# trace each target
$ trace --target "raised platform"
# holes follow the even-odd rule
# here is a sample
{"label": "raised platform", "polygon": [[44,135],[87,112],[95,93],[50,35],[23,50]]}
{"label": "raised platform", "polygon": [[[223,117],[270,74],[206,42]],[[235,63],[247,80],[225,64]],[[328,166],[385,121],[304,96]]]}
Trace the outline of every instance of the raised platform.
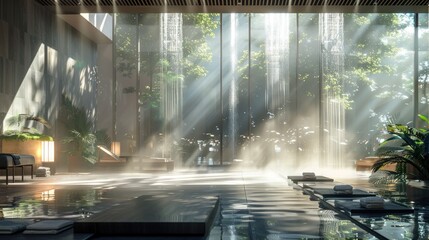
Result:
{"label": "raised platform", "polygon": [[218,208],[219,202],[218,197],[208,196],[197,198],[189,198],[174,196],[154,196],[144,195],[132,200],[131,200],[85,219],[80,220],[74,223],[74,229],[75,233],[92,233],[99,236],[137,236],[141,235],[160,236],[204,236],[208,234],[210,230]]}
{"label": "raised platform", "polygon": [[336,193],[333,189],[313,188],[314,193],[317,194],[321,195],[324,198],[359,198],[363,197],[376,196],[376,194],[365,191],[358,189],[353,189],[353,193],[351,194],[340,194]]}
{"label": "raised platform", "polygon": [[133,156],[128,160],[127,160],[129,165],[132,170],[136,170],[141,172],[144,171],[173,171],[174,169],[174,161],[168,158],[146,157],[148,156]]}
{"label": "raised platform", "polygon": [[148,156],[130,155],[117,155],[112,152],[104,146],[97,146],[99,150],[98,161],[96,165],[96,169],[100,171],[136,171],[140,172],[147,171],[174,171],[174,160],[169,158]]}
{"label": "raised platform", "polygon": [[332,182],[335,180],[330,178],[322,176],[315,176],[315,178],[313,179],[309,178],[305,178],[302,176],[288,176],[287,178],[293,182],[293,183],[302,182]]}
{"label": "raised platform", "polygon": [[370,209],[361,207],[359,202],[355,201],[335,201],[335,207],[346,211],[353,215],[354,214],[377,214],[381,215],[390,214],[409,214],[414,213],[414,209],[392,202],[385,202],[383,208]]}

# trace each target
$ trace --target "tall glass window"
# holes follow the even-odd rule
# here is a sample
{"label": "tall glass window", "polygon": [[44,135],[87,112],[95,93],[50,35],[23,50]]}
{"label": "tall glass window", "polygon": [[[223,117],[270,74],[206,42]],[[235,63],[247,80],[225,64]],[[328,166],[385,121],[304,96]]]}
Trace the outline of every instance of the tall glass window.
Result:
{"label": "tall glass window", "polygon": [[416,22],[418,28],[414,29],[415,33],[418,37],[418,41],[416,42],[417,46],[414,47],[418,49],[418,55],[416,56],[418,60],[418,66],[414,69],[417,70],[418,84],[418,95],[419,113],[429,116],[429,61],[429,23],[428,14],[418,14],[418,22]]}
{"label": "tall glass window", "polygon": [[413,119],[413,29],[414,15],[404,14],[344,14],[344,21],[344,65],[343,92],[342,100],[344,105],[345,117],[345,129],[346,137],[345,148],[351,156],[345,156],[349,159],[364,157],[373,154],[374,150],[378,145],[386,123],[410,123]]}
{"label": "tall glass window", "polygon": [[174,158],[177,164],[184,166],[231,164],[238,162],[247,163],[252,166],[284,168],[301,166],[338,167],[352,166],[355,160],[372,155],[383,134],[384,124],[391,122],[410,123],[417,113],[429,114],[427,101],[428,61],[428,14],[366,14],[346,13],[297,14],[285,13],[255,14],[201,14],[169,13],[165,14],[115,14],[114,46],[116,76],[116,137],[122,144],[125,153]]}

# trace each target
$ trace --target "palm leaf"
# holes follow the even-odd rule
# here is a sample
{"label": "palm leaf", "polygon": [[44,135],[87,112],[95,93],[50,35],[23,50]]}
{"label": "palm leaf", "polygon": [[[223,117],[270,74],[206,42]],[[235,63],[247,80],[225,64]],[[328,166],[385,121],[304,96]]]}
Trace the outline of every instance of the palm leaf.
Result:
{"label": "palm leaf", "polygon": [[393,146],[383,145],[385,146],[380,146],[380,147],[376,149],[375,153],[377,156],[381,156],[383,155],[396,153],[404,150],[404,147],[402,146]]}
{"label": "palm leaf", "polygon": [[429,121],[428,117],[422,114],[418,114],[418,117],[429,125]]}
{"label": "palm leaf", "polygon": [[[392,136],[385,140],[376,151],[376,155],[381,157],[372,167],[373,172],[379,171],[383,167],[389,164],[396,164],[396,168],[395,171],[386,172],[388,175],[392,175],[397,179],[404,179],[405,176],[415,176],[419,179],[429,179],[429,129],[423,128],[415,128],[400,124],[387,124],[387,130]],[[426,116],[419,114],[419,118],[429,124],[429,120]],[[412,171],[407,171],[407,167],[416,169]]]}

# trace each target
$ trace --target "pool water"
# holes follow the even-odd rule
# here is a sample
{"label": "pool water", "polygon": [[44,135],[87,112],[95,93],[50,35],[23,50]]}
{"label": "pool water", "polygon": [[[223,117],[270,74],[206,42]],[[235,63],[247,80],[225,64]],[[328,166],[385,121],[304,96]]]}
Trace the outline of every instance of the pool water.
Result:
{"label": "pool water", "polygon": [[[364,230],[343,215],[331,210],[322,208],[318,201],[313,201],[299,189],[289,184],[286,179],[280,176],[257,171],[253,172],[231,171],[232,172],[187,171],[169,173],[138,176],[131,178],[118,178],[102,185],[92,186],[59,186],[45,191],[17,196],[0,197],[0,205],[5,218],[29,218],[33,219],[58,218],[80,219],[105,210],[115,205],[143,194],[151,194],[155,196],[180,194],[193,199],[200,195],[219,196],[220,206],[213,228],[207,238],[212,239],[354,239],[377,239],[374,235]],[[428,239],[429,225],[428,196],[426,188],[412,187],[411,185],[382,187],[365,183],[354,187],[371,188],[386,197],[419,209],[416,214],[375,216],[358,216],[356,220],[390,239]],[[104,176],[92,176],[100,179]]]}

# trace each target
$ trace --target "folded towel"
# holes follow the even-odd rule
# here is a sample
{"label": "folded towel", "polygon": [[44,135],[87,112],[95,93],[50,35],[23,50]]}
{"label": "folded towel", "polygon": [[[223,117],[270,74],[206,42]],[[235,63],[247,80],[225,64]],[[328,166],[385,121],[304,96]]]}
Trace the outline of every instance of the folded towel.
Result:
{"label": "folded towel", "polygon": [[384,199],[380,197],[366,197],[360,199],[360,206],[364,208],[376,209],[383,208],[384,208]]}
{"label": "folded towel", "polygon": [[335,191],[344,191],[353,190],[353,187],[350,185],[335,185],[333,189]]}
{"label": "folded towel", "polygon": [[16,154],[6,153],[1,153],[1,155],[8,156],[12,158],[14,166],[15,165],[19,165],[21,164],[20,161],[20,156]]}
{"label": "folded towel", "polygon": [[353,194],[353,187],[350,185],[336,185],[336,187],[335,185],[333,189],[335,193],[336,194],[346,194],[348,195]]}
{"label": "folded towel", "polygon": [[16,232],[23,231],[25,228],[27,224],[22,222],[18,222],[6,220],[2,220],[1,222],[0,220],[0,234],[12,234]]}
{"label": "folded towel", "polygon": [[316,179],[315,173],[313,172],[303,172],[302,174],[304,179]]}
{"label": "folded towel", "polygon": [[13,159],[14,165],[20,165],[21,164],[20,160],[20,156],[15,154],[11,154],[11,155]]}

